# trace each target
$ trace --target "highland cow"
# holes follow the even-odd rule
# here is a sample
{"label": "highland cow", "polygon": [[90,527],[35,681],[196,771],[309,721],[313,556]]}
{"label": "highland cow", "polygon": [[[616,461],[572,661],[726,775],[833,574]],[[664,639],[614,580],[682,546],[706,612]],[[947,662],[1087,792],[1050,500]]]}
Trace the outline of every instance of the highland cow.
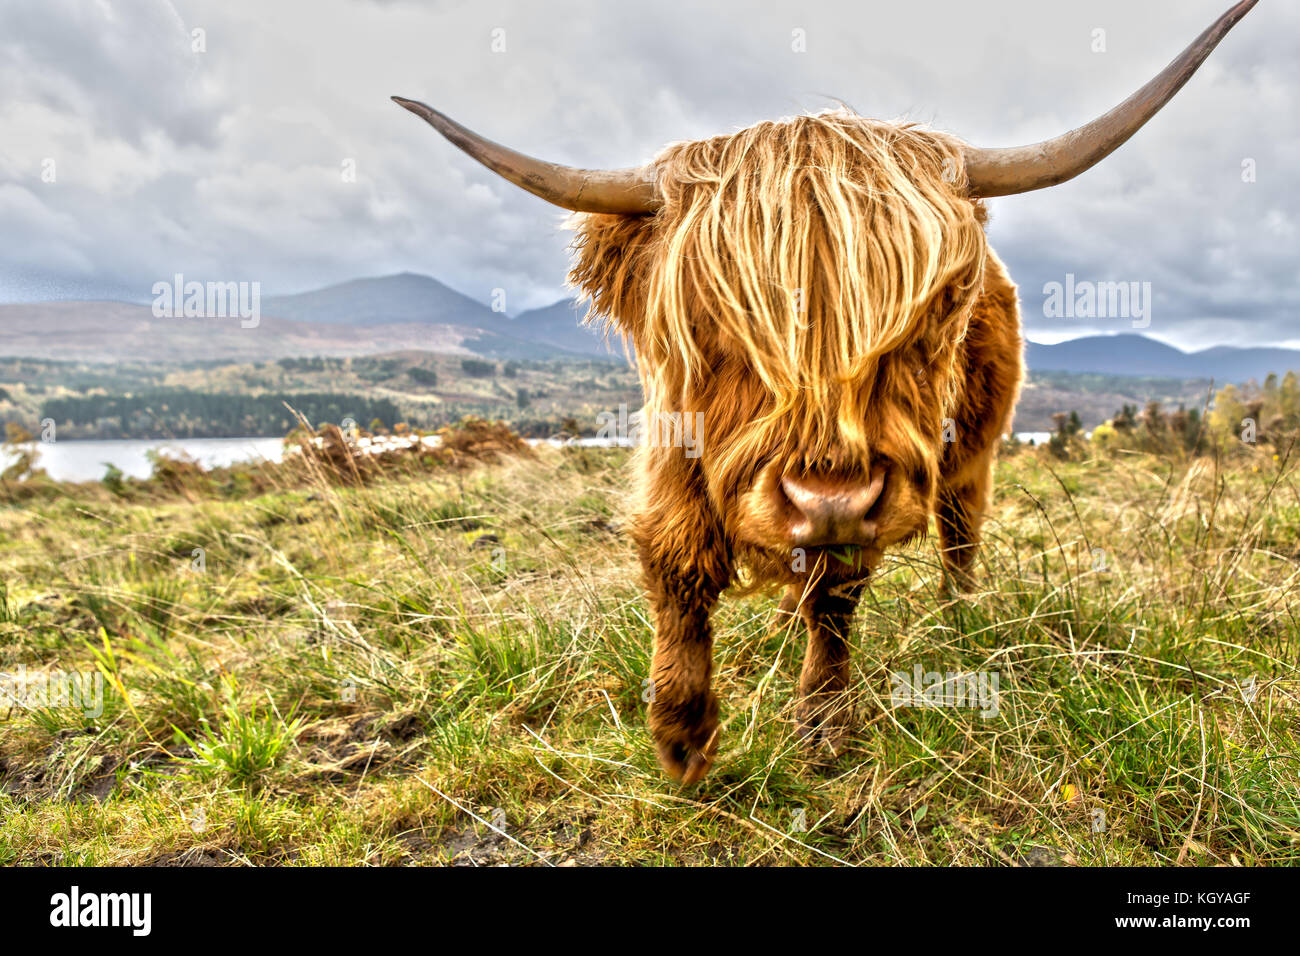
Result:
{"label": "highland cow", "polygon": [[488,168],[537,196],[576,212],[572,281],[634,349],[649,415],[704,415],[697,455],[669,442],[640,447],[635,515],[630,523],[656,624],[649,723],[663,768],[687,784],[705,775],[717,752],[719,706],[711,685],[711,608],[743,568],[752,585],[784,585],[781,614],[802,616],[808,635],[795,715],[802,740],[837,751],[848,725],[849,629],[858,599],[886,549],[924,536],[934,516],[948,592],[967,590],[988,503],[995,450],[1010,421],[1022,378],[1022,345],[1016,287],[986,241],[984,199],[1061,184],[1087,170],[1123,144],[1173,96],[1256,0],[1245,0],[1227,12],[1159,75],[1117,108],[1080,129],[1035,146],[989,150],[917,126],[873,121],[843,110],[760,124],[730,135],[670,146],[645,168],[614,171],[579,170],[542,162],[483,139],[423,103],[394,98]]}

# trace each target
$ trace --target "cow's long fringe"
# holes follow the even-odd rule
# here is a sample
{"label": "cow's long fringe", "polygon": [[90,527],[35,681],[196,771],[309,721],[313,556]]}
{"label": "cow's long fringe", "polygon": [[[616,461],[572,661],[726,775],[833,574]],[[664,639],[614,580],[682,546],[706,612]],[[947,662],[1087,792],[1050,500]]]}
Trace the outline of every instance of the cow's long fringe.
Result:
{"label": "cow's long fringe", "polygon": [[[669,146],[656,161],[664,205],[654,218],[583,215],[575,218],[577,260],[570,279],[593,296],[593,313],[612,317],[638,350],[651,407],[688,409],[693,384],[724,354],[743,355],[769,396],[756,429],[786,436],[788,446],[812,453],[831,436],[850,445],[867,443],[861,426],[874,401],[950,404],[956,346],[980,286],[987,251],[980,208],[965,197],[961,143],[952,137],[908,125],[868,120],[844,110],[763,123],[733,134]],[[915,406],[896,426],[923,431]],[[936,436],[919,434],[907,437],[929,447]],[[917,381],[930,382],[923,397]]]}

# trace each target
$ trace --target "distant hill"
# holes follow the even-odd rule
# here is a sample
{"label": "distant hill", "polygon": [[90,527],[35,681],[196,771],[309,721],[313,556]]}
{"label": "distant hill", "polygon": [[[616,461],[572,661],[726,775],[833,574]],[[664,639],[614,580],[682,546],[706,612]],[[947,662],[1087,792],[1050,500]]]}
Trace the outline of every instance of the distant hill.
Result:
{"label": "distant hill", "polygon": [[607,347],[600,332],[580,326],[581,309],[568,299],[511,319],[425,275],[404,274],[353,280],[295,295],[263,297],[260,304],[261,319],[256,328],[244,329],[237,318],[157,318],[148,305],[107,301],[67,301],[0,305],[0,356],[97,362],[277,359],[282,357],[367,355],[403,349],[472,354],[498,359],[598,358],[623,363],[622,346]]}
{"label": "distant hill", "polygon": [[460,333],[462,349],[499,359],[560,358],[570,355],[623,361],[622,348],[607,348],[601,334],[580,324],[587,306],[565,298],[543,308],[529,310],[512,319],[430,277],[412,273],[357,279],[296,295],[269,297],[262,301],[262,314],[298,321],[376,328],[393,324],[443,325]]}
{"label": "distant hill", "polygon": [[582,324],[588,310],[588,302],[566,298],[544,307],[523,312],[512,321],[517,337],[549,344],[573,353],[619,361],[625,360],[621,338],[615,333],[607,337],[602,326],[589,327]]}
{"label": "distant hill", "polygon": [[436,352],[463,352],[464,330],[452,326],[412,323],[360,326],[299,321],[263,315],[257,327],[244,329],[237,318],[155,318],[150,306],[118,302],[62,301],[41,303],[0,305],[0,356],[105,363],[124,361],[265,361],[284,357],[365,355],[410,348]]}
{"label": "distant hill", "polygon": [[1051,345],[1028,342],[1026,350],[1027,365],[1033,371],[1081,372],[1180,379],[1212,379],[1220,384],[1262,379],[1271,372],[1281,374],[1293,369],[1300,372],[1300,350],[1264,347],[1243,348],[1221,346],[1194,352],[1187,352],[1135,333],[1123,335],[1087,337]]}
{"label": "distant hill", "polygon": [[[246,360],[287,357],[368,355],[404,349],[479,355],[494,359],[557,359],[570,357],[623,363],[625,350],[617,335],[607,340],[603,329],[583,326],[587,302],[566,298],[511,318],[429,276],[411,272],[355,279],[298,294],[262,298],[260,326],[242,330],[237,319],[155,318],[149,306],[119,302],[70,301],[0,305],[0,356],[104,362],[126,359],[147,361]],[[1137,334],[1086,337],[1054,345],[1026,344],[1027,365],[1032,372],[1063,372],[1190,381],[1243,382],[1300,367],[1300,351],[1277,348],[1239,348],[1224,346],[1189,353]]]}
{"label": "distant hill", "polygon": [[455,325],[496,330],[502,330],[508,319],[485,305],[460,293],[431,277],[413,273],[401,273],[389,276],[357,279],[294,295],[264,297],[261,303],[262,315],[308,322],[361,326],[414,323]]}

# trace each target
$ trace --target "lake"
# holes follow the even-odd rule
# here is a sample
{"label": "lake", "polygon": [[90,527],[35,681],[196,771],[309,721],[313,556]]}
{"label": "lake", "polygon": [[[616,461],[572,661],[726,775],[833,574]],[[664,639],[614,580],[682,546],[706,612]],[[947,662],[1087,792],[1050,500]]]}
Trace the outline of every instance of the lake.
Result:
{"label": "lake", "polygon": [[[35,442],[38,455],[37,466],[44,469],[51,478],[60,481],[96,481],[103,478],[108,464],[113,464],[129,477],[148,478],[153,468],[146,454],[153,451],[172,457],[191,456],[208,468],[229,465],[236,462],[262,459],[280,461],[284,445],[280,438],[230,438],[225,439],[129,440],[68,440],[49,443]],[[5,452],[0,450],[0,461],[7,465],[13,458]]]}
{"label": "lake", "polygon": [[[147,454],[152,451],[172,457],[190,456],[209,468],[262,459],[277,462],[283,457],[283,443],[281,438],[204,438],[169,440],[68,440],[49,443],[37,442],[38,464],[53,479],[59,481],[97,481],[103,478],[108,464],[113,464],[127,476],[146,479],[153,470]],[[1017,432],[1020,440],[1042,445],[1050,436],[1046,432]],[[584,438],[577,443],[590,447],[615,444],[615,440]],[[0,449],[0,463],[7,465],[13,458],[6,452]],[[560,444],[535,439],[532,444]]]}

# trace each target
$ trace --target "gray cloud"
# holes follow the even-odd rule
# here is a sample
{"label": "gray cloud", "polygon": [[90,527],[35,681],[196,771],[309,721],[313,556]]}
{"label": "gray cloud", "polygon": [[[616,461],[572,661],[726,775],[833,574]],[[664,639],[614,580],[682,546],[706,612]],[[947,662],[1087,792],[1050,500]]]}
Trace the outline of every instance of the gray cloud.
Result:
{"label": "gray cloud", "polygon": [[[560,212],[490,176],[388,100],[393,93],[425,99],[491,136],[546,158],[586,165],[622,166],[648,159],[669,141],[705,136],[842,100],[867,115],[924,121],[986,146],[1031,142],[1061,132],[1106,110],[1141,85],[1228,5],[1228,0],[1159,0],[1134,9],[1126,0],[869,3],[532,3],[510,0],[476,4],[287,0],[273,4],[212,0],[48,1],[0,8],[0,214],[8,241],[0,260],[0,300],[94,294],[146,298],[153,282],[179,271],[194,278],[259,279],[266,293],[295,291],[344,278],[406,270],[427,272],[480,299],[503,287],[512,311],[559,298],[567,262]],[[1042,286],[1072,273],[1081,279],[1151,282],[1156,304],[1148,333],[1183,346],[1300,342],[1300,205],[1289,175],[1300,166],[1300,68],[1292,52],[1300,9],[1266,0],[1230,35],[1179,97],[1132,142],[1085,177],[1050,191],[993,201],[991,238],[1021,286],[1028,334],[1045,339],[1131,328],[1126,320],[1063,320],[1044,317]],[[1258,181],[1242,183],[1241,163],[1255,160]],[[190,50],[194,29],[206,31],[206,53]],[[1091,51],[1097,28],[1106,30],[1106,53]],[[792,51],[793,30],[804,30],[806,53]],[[506,52],[491,51],[495,29],[504,30]],[[57,179],[42,182],[43,162],[53,159]],[[355,162],[356,182],[341,177],[346,161]]]}

